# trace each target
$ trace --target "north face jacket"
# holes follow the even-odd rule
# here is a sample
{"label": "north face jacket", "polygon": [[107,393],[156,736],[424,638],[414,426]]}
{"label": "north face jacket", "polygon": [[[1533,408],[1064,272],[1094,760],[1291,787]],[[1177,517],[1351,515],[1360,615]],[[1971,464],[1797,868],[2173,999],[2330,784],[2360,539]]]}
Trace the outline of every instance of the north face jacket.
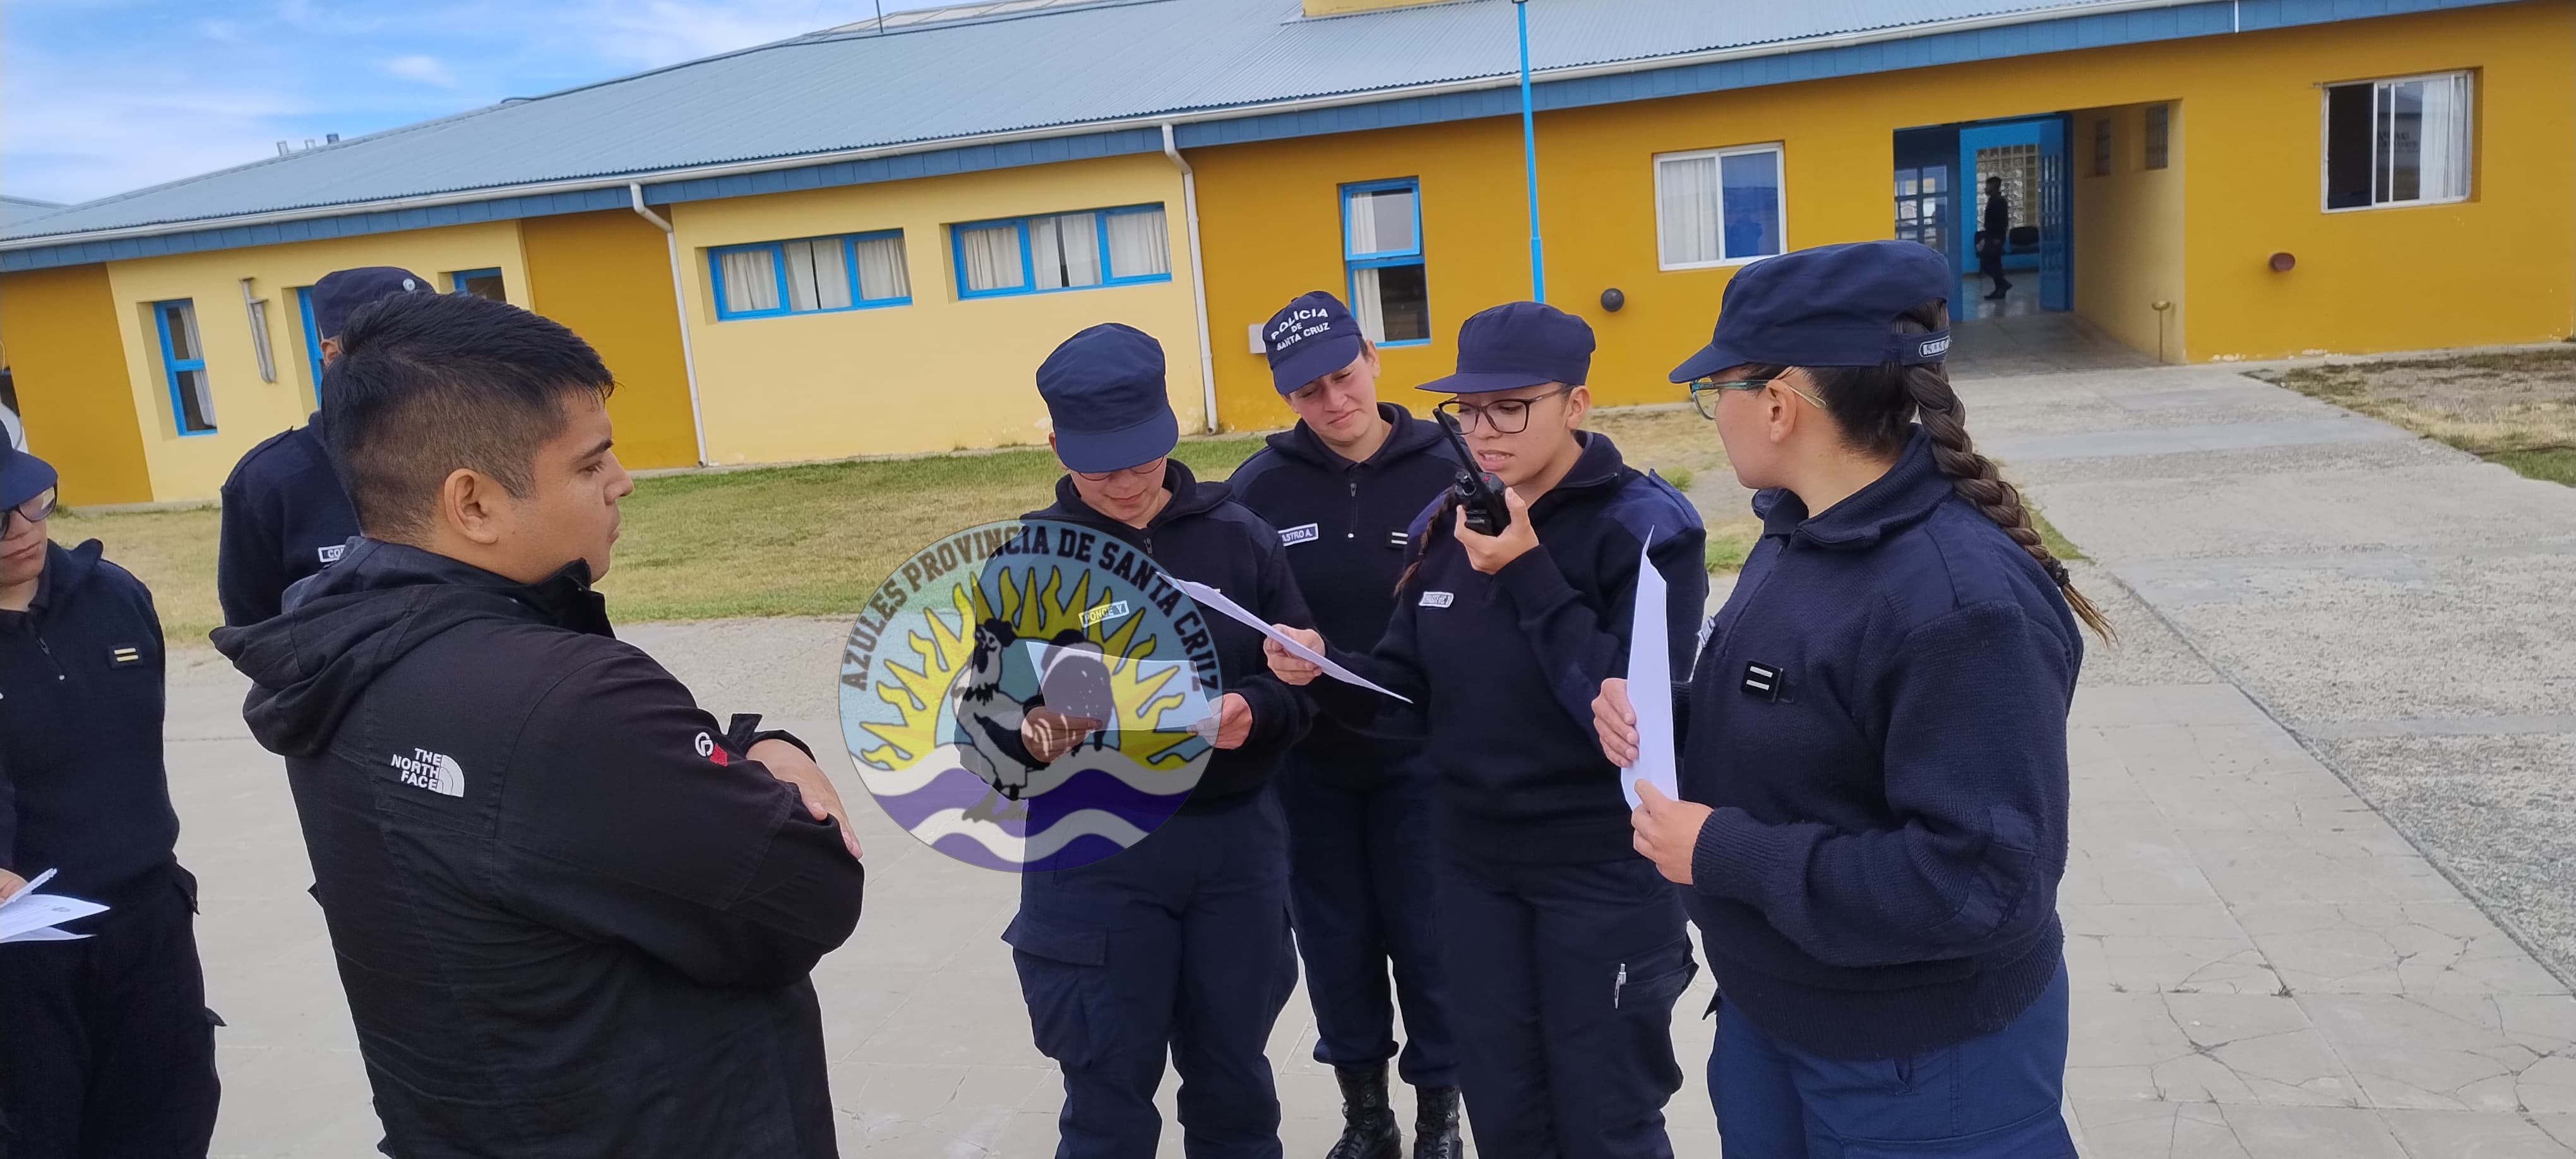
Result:
{"label": "north face jacket", "polygon": [[747,729],[729,736],[676,679],[641,651],[615,640],[581,564],[527,586],[423,550],[360,538],[338,564],[303,587],[292,611],[252,626],[219,629],[214,642],[255,683],[244,713],[257,740],[286,758],[291,787],[389,1153],[402,1159],[777,1156],[836,1155],[819,1011],[808,971],[854,930],[864,881],[833,823],[812,821],[797,792],[742,755]]}

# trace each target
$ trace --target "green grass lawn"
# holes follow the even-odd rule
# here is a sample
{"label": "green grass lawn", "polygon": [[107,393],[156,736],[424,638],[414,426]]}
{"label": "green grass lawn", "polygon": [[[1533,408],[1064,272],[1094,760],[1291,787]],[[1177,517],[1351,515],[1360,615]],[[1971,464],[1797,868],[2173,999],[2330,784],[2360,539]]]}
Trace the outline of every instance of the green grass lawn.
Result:
{"label": "green grass lawn", "polygon": [[2576,487],[2576,345],[2546,348],[2304,366],[2258,372],[2257,377],[2400,426],[2539,480]]}

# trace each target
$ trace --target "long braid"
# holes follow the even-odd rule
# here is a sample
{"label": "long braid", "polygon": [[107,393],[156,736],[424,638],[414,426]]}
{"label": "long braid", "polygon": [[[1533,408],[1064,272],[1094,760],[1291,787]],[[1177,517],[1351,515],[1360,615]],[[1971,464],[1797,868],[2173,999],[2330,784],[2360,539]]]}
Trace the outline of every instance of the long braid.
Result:
{"label": "long braid", "polygon": [[1429,520],[1419,542],[1412,545],[1412,556],[1399,576],[1394,589],[1395,594],[1401,595],[1415,580],[1437,537],[1446,534],[1454,534],[1454,513],[1460,504],[1453,489],[1442,501]]}

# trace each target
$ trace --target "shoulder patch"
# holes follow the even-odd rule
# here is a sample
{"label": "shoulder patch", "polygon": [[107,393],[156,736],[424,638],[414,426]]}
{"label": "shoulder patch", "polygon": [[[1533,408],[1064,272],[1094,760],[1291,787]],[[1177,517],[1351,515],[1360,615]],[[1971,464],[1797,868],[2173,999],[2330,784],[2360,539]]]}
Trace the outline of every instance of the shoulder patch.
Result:
{"label": "shoulder patch", "polygon": [[1279,529],[1280,542],[1284,546],[1301,544],[1315,541],[1320,535],[1318,523],[1307,523],[1302,525]]}

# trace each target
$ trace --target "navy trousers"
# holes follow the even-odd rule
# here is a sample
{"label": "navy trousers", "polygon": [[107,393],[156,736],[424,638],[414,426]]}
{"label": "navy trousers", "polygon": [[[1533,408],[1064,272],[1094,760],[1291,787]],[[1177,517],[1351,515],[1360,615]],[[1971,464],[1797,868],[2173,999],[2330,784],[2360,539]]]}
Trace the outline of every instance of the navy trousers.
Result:
{"label": "navy trousers", "polygon": [[1669,1033],[1673,1006],[1696,972],[1681,905],[1671,885],[1643,857],[1583,865],[1500,864],[1447,857],[1441,865],[1438,890],[1444,957],[1452,983],[1462,1091],[1477,1151],[1485,1159],[1664,1159],[1672,1154],[1662,1108],[1683,1082]]}
{"label": "navy trousers", "polygon": [[2002,1030],[1955,1045],[1900,1059],[1855,1061],[1824,1058],[1781,1044],[1721,999],[1717,1038],[1708,1073],[1727,1159],[2071,1159],[2076,1153],[2060,1113],[2069,1029],[2069,981],[2062,964],[2052,984],[2029,1009]]}
{"label": "navy trousers", "polygon": [[207,1154],[217,1110],[219,1083],[214,1063],[214,1015],[204,1004],[203,976],[193,934],[195,879],[174,863],[97,900],[110,905],[110,911],[65,927],[92,936],[84,940],[0,945],[0,1155],[34,1159],[198,1159]]}
{"label": "navy trousers", "polygon": [[1084,867],[1024,875],[1022,907],[1006,931],[1040,1051],[1060,1064],[1066,1098],[1059,1119],[1058,1159],[1147,1156],[1155,1153],[1163,1121],[1153,1102],[1169,1054],[1181,1079],[1176,1106],[1191,1159],[1278,1159],[1280,1110],[1264,1045],[1296,981],[1296,965],[1288,929],[1286,840],[1279,805],[1266,789],[1231,809],[1211,814],[1175,816],[1137,844]]}
{"label": "navy trousers", "polygon": [[[1419,1088],[1456,1086],[1456,1055],[1447,1010],[1449,998],[1434,919],[1434,857],[1428,835],[1432,773],[1416,759],[1381,769],[1360,788],[1346,787],[1292,761],[1275,782],[1289,828],[1291,919],[1317,1023],[1316,1061],[1335,1066],[1376,1066],[1396,1057],[1401,1080]],[[1401,1001],[1406,1040],[1399,1059],[1394,1033],[1397,1000]]]}

